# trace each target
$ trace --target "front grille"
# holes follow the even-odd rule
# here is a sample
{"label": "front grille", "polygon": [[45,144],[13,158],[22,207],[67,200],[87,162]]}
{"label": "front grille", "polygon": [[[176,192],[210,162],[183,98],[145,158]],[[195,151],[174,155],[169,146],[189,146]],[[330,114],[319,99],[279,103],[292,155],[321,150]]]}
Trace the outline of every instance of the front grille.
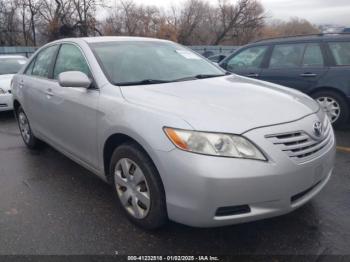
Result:
{"label": "front grille", "polygon": [[0,107],[8,107],[8,105],[6,104],[0,104]]}
{"label": "front grille", "polygon": [[291,132],[282,134],[269,135],[265,137],[277,146],[291,158],[299,162],[305,161],[311,159],[315,155],[322,152],[332,141],[331,129],[331,125],[329,121],[325,121],[324,126],[324,131],[322,139],[316,139],[312,137],[304,131]]}

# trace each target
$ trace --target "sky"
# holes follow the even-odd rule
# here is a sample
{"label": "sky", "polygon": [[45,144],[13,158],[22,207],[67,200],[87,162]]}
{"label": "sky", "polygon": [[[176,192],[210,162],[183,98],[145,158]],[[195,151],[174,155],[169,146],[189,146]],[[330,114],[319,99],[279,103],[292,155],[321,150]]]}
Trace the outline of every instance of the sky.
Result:
{"label": "sky", "polygon": [[[274,19],[280,19],[285,20],[291,17],[297,17],[304,18],[317,25],[324,24],[342,25],[350,27],[350,0],[259,0],[265,8],[265,11],[268,16]],[[155,5],[161,7],[166,8],[174,4],[181,4],[182,0],[133,0],[137,3]],[[217,3],[217,0],[205,0],[208,2],[213,4]],[[229,0],[234,2],[236,0]]]}

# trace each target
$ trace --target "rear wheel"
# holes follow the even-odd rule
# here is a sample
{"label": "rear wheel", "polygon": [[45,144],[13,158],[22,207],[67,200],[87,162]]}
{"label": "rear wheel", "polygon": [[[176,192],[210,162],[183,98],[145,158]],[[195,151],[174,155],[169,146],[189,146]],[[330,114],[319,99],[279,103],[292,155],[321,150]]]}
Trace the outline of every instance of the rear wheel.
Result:
{"label": "rear wheel", "polygon": [[347,102],[342,95],[341,95],[336,92],[330,90],[326,90],[324,91],[317,92],[313,94],[312,95],[312,96],[320,105],[322,109],[323,109],[333,125],[337,127],[344,125],[347,121],[349,117],[349,106]]}
{"label": "rear wheel", "polygon": [[119,200],[121,206],[127,216],[134,224],[147,229],[155,229],[161,227],[167,220],[167,214],[166,210],[164,189],[157,170],[152,161],[140,146],[134,143],[126,143],[116,148],[112,156],[110,167],[110,173],[113,177],[114,189]]}
{"label": "rear wheel", "polygon": [[40,142],[34,135],[31,129],[29,121],[27,117],[27,116],[22,108],[23,107],[19,107],[16,112],[18,124],[22,138],[27,147],[31,149],[38,149]]}

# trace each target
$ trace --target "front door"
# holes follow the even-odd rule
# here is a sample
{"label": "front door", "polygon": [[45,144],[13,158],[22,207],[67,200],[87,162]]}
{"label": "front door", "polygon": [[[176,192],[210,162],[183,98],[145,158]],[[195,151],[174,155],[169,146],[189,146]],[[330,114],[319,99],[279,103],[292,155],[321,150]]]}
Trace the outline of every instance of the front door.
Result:
{"label": "front door", "polygon": [[98,108],[99,90],[95,88],[83,88],[61,87],[57,80],[60,73],[68,71],[80,71],[92,78],[89,67],[80,48],[72,44],[62,44],[58,53],[57,59],[53,71],[53,79],[55,84],[52,88],[52,95],[49,99],[49,105],[47,109],[52,117],[49,121],[48,125],[50,128],[50,138],[55,145],[94,168],[98,167],[97,154],[98,150],[97,145],[97,120]]}
{"label": "front door", "polygon": [[223,62],[222,66],[228,71],[244,76],[255,78],[259,78],[261,70],[261,65],[268,50],[268,46],[257,46],[253,47],[250,47],[239,52],[235,54]]}

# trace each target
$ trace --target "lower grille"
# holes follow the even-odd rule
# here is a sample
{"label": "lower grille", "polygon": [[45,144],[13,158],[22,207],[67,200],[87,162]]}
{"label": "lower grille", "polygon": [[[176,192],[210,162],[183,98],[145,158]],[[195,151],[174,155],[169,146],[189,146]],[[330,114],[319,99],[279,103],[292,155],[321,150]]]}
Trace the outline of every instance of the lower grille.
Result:
{"label": "lower grille", "polygon": [[6,104],[0,104],[0,107],[8,107],[8,105]]}
{"label": "lower grille", "polygon": [[291,197],[291,203],[295,203],[297,201],[302,198],[310,192],[322,182],[320,181],[311,187],[307,189],[306,190],[299,193]]}
{"label": "lower grille", "polygon": [[238,206],[232,206],[222,207],[218,208],[216,212],[216,216],[226,216],[237,215],[241,214],[250,213],[250,207],[247,205],[242,205]]}

